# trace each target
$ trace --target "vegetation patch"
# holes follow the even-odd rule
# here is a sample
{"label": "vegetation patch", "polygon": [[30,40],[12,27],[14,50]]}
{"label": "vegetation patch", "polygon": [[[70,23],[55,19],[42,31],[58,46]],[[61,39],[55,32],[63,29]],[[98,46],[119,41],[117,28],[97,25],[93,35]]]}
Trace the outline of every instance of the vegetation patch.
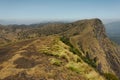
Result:
{"label": "vegetation patch", "polygon": [[51,58],[50,61],[50,63],[54,65],[59,66],[62,64],[62,61],[59,60],[54,58]]}
{"label": "vegetation patch", "polygon": [[67,45],[71,47],[70,48],[69,50],[75,54],[79,55],[80,57],[81,55],[81,54],[78,49],[77,49],[70,43],[69,38],[63,37],[61,37],[60,40]]}
{"label": "vegetation patch", "polygon": [[116,77],[118,76],[113,75],[115,74],[108,73],[104,73],[104,77],[108,80],[120,80]]}
{"label": "vegetation patch", "polygon": [[97,66],[95,62],[93,62],[95,61],[91,59],[86,57],[82,57],[83,61],[85,62],[94,68],[98,67]]}
{"label": "vegetation patch", "polygon": [[71,47],[73,47],[73,45],[69,42],[69,38],[67,38],[63,36],[63,37],[60,38],[61,41],[67,45]]}
{"label": "vegetation patch", "polygon": [[[69,38],[63,37],[62,37],[59,39],[67,45],[70,46],[70,51],[74,53],[75,54],[76,54],[80,57],[81,57],[83,61],[90,65],[94,68],[98,67],[97,66],[95,61],[91,59],[87,56],[86,57],[82,56],[78,49],[77,49],[70,43]],[[78,59],[78,63],[80,60],[81,59]]]}
{"label": "vegetation patch", "polygon": [[59,57],[59,54],[55,53],[54,53],[51,51],[46,51],[42,52],[42,53],[48,56],[52,56]]}
{"label": "vegetation patch", "polygon": [[61,41],[60,40],[59,38],[55,39],[57,38],[53,38],[53,39],[50,43],[49,41],[49,45],[48,43],[47,45],[48,41],[44,42],[46,41],[43,42],[47,44],[42,44],[42,47],[39,47],[38,50],[39,53],[43,53],[49,56],[55,56],[57,58],[61,58],[67,61],[67,62],[71,61],[80,62],[80,59],[78,55],[74,54],[73,54],[72,50],[73,51],[75,52],[75,49],[71,49],[72,51],[70,51],[70,48],[71,47],[65,44]]}
{"label": "vegetation patch", "polygon": [[78,64],[73,62],[71,62],[67,64],[66,67],[71,70],[77,73],[80,73],[81,72]]}

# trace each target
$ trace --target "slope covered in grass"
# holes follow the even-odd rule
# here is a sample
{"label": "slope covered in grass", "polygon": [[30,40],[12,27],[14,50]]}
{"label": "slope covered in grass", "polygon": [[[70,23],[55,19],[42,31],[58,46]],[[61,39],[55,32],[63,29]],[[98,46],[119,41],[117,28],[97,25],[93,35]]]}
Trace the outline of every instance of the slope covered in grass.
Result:
{"label": "slope covered in grass", "polygon": [[[5,47],[1,47],[0,50],[5,49],[8,51],[5,51],[0,52],[0,53],[4,52],[4,54],[0,56],[1,57],[4,57],[1,59],[0,62],[1,62],[0,67],[0,79],[7,80],[11,79],[14,80],[19,80],[21,79],[26,80],[31,79],[29,80],[45,79],[49,80],[50,79],[56,80],[60,79],[67,80],[99,80],[105,80],[102,76],[91,67],[87,64],[77,55],[70,51],[70,46],[69,46],[65,44],[61,41],[59,36],[50,36],[46,37],[42,37],[37,39],[24,41],[15,43],[12,45],[8,45],[7,47],[12,49],[9,50]],[[10,57],[7,57],[8,55]],[[2,56],[7,56],[5,57]],[[13,56],[10,56],[11,55]]]}

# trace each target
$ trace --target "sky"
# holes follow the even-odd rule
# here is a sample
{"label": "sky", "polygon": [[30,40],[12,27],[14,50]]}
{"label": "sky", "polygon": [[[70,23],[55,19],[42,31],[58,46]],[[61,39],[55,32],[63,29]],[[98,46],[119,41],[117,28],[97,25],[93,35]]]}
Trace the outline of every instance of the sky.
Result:
{"label": "sky", "polygon": [[108,20],[113,19],[120,19],[120,0],[0,0],[0,23],[26,23],[26,24],[38,22],[43,21],[52,21],[69,20],[78,20],[82,19],[97,18]]}

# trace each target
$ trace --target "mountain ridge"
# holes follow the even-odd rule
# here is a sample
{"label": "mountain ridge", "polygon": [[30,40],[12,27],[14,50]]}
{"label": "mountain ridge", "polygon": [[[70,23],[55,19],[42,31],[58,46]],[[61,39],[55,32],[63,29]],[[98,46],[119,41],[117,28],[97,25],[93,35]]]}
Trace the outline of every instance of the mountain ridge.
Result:
{"label": "mountain ridge", "polygon": [[[105,30],[105,28],[101,20],[96,18],[94,19],[88,19],[77,21],[70,23],[63,23],[65,24],[60,23],[56,23],[48,24],[40,26],[34,27],[28,27],[24,28],[24,25],[22,29],[22,27],[17,28],[17,26],[13,28],[8,29],[1,29],[0,35],[11,41],[12,43],[16,41],[16,43],[19,41],[29,40],[36,39],[41,37],[45,37],[45,39],[43,39],[43,43],[45,44],[44,40],[49,40],[50,37],[47,36],[59,36],[63,42],[65,44],[69,46],[70,48],[71,46],[70,51],[72,51],[74,55],[72,56],[76,55],[80,57],[82,61],[86,63],[90,66],[97,70],[101,75],[108,74],[113,74],[119,77],[120,75],[120,53],[118,46],[111,41],[107,36]],[[53,53],[55,56],[54,49],[50,48],[53,50],[53,52],[49,52],[49,48],[47,51],[47,53]],[[35,46],[39,46],[37,45],[42,42],[42,41],[38,39],[38,44]],[[12,38],[6,37],[10,35],[14,36]],[[75,63],[73,64],[77,65],[79,64]],[[42,50],[42,47],[39,47],[39,49],[41,48]],[[4,51],[3,49],[5,49],[0,48]],[[77,70],[79,71],[78,67]],[[53,39],[55,38],[53,37],[52,37]],[[47,45],[50,46],[50,44]],[[29,49],[28,46],[27,49]],[[38,47],[34,48],[37,49],[37,48]],[[33,45],[35,44],[30,44]],[[46,46],[45,49],[47,48]],[[49,41],[48,43],[50,43]],[[52,54],[48,54],[50,55]],[[90,79],[92,80],[92,78]],[[56,38],[55,39],[56,41]],[[17,47],[17,44],[16,45]],[[27,53],[26,54],[27,56]],[[69,57],[70,59],[70,56]]]}

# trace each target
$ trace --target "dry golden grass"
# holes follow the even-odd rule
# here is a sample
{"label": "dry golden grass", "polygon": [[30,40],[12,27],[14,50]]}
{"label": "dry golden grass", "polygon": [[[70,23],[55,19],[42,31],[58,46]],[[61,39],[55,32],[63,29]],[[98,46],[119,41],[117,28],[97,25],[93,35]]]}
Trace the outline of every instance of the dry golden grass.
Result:
{"label": "dry golden grass", "polygon": [[11,75],[14,75],[24,70],[22,69],[16,69],[14,63],[13,65],[14,60],[19,59],[17,58],[23,57],[19,54],[16,54],[16,55],[12,57],[12,58],[5,62],[0,65],[4,68],[1,70],[0,71],[0,79],[2,79]]}
{"label": "dry golden grass", "polygon": [[[0,79],[3,79],[9,76],[13,76],[13,78],[15,74],[16,75],[21,72],[24,71],[28,74],[26,75],[32,76],[36,78],[44,77],[49,80],[49,79],[53,79],[55,80],[59,78],[67,80],[83,80],[87,79],[92,80],[98,80],[99,77],[99,80],[104,80],[104,78],[97,73],[93,68],[88,65],[83,61],[82,60],[78,55],[74,54],[69,50],[71,48],[65,44],[61,41],[60,42],[59,36],[49,36],[47,37],[42,37],[33,41],[26,45],[24,45],[17,50],[19,51],[16,51],[14,56],[7,61],[3,62],[0,66],[4,67],[0,70]],[[27,60],[34,60],[36,64],[36,65],[29,68],[16,68],[16,64],[14,64],[15,61],[23,57]],[[80,59],[80,62],[76,61],[79,59]],[[72,75],[74,76],[69,76]],[[23,54],[24,52],[24,56]],[[29,54],[31,55],[28,55]]]}

